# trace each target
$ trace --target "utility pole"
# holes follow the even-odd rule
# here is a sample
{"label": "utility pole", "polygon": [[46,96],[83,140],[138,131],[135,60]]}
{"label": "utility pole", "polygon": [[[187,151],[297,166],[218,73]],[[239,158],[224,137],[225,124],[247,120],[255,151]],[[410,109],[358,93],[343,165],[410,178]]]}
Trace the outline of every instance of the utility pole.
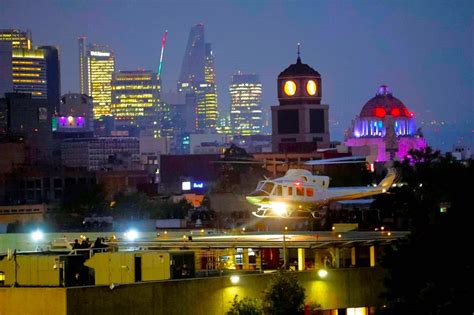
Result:
{"label": "utility pole", "polygon": [[286,247],[286,232],[288,228],[289,227],[285,226],[283,234],[283,257],[284,261],[283,268],[284,269],[286,270],[287,266]]}

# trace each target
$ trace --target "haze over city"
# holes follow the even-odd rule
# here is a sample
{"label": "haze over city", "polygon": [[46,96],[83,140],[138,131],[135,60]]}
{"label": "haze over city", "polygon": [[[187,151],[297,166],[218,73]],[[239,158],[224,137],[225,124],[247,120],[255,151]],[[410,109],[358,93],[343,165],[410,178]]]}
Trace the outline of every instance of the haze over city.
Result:
{"label": "haze over city", "polygon": [[379,85],[387,84],[395,96],[414,112],[418,126],[423,129],[429,145],[446,150],[458,143],[472,145],[474,125],[473,88],[472,1],[446,2],[442,1],[200,1],[17,1],[1,0],[0,28],[14,28],[31,30],[34,45],[56,45],[60,52],[62,93],[79,91],[78,51],[77,40],[78,36],[86,36],[89,42],[107,45],[115,52],[117,70],[149,69],[157,71],[163,31],[168,30],[168,39],[164,54],[163,81],[162,91],[175,90],[190,28],[197,23],[204,22],[206,42],[212,43],[218,92],[219,111],[229,112],[230,100],[228,88],[232,74],[239,70],[259,75],[263,86],[262,104],[265,111],[278,103],[276,96],[276,76],[290,64],[296,62],[296,43],[301,43],[301,60],[320,72],[324,82],[323,104],[329,104],[331,140],[343,140],[343,133],[366,102],[375,95]]}

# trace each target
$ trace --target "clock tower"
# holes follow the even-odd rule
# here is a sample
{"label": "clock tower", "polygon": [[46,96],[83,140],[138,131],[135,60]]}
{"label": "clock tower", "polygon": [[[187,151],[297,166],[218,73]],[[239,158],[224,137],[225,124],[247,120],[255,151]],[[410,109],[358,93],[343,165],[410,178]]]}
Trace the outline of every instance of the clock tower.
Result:
{"label": "clock tower", "polygon": [[279,105],[271,107],[272,113],[272,150],[275,152],[311,152],[317,149],[325,148],[329,148],[329,132],[328,113],[329,105],[325,105],[321,104],[322,92],[322,82],[321,75],[307,64],[302,63],[298,43],[298,55],[296,63],[291,65],[278,75],[277,86]]}

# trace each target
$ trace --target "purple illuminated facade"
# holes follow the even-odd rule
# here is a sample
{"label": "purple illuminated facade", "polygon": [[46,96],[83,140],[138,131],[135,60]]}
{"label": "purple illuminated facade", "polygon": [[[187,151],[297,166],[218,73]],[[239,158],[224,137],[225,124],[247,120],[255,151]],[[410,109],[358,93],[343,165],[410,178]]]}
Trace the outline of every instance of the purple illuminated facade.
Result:
{"label": "purple illuminated facade", "polygon": [[348,147],[377,147],[377,153],[376,161],[382,162],[396,158],[403,159],[411,149],[420,149],[426,147],[426,142],[422,135],[420,130],[416,129],[416,125],[413,113],[398,99],[394,97],[387,86],[383,85],[378,88],[376,96],[369,100],[362,109],[360,115],[356,117],[347,133],[345,142]]}
{"label": "purple illuminated facade", "polygon": [[62,96],[60,102],[59,111],[53,118],[53,131],[66,132],[93,132],[93,114],[92,109],[93,107],[92,98],[84,94],[73,93],[69,93]]}

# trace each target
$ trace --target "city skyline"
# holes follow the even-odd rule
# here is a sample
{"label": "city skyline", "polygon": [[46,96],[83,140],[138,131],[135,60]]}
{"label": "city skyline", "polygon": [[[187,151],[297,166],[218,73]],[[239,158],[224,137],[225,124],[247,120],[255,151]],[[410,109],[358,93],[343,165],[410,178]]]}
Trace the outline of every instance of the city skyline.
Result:
{"label": "city skyline", "polygon": [[[62,92],[78,92],[77,37],[87,35],[88,41],[109,45],[116,55],[117,70],[154,69],[159,63],[162,31],[168,30],[168,40],[164,55],[163,78],[163,91],[175,90],[189,29],[201,21],[206,27],[206,41],[213,44],[220,110],[228,113],[230,102],[228,88],[233,74],[240,71],[260,75],[263,87],[262,105],[265,111],[277,104],[276,91],[276,75],[296,60],[296,43],[301,42],[301,60],[317,70],[325,81],[323,102],[331,105],[329,111],[332,140],[342,140],[342,134],[362,106],[375,95],[376,87],[382,84],[388,84],[414,112],[419,125],[427,134],[427,144],[441,147],[440,139],[446,139],[443,149],[448,150],[461,135],[472,142],[474,114],[472,103],[472,36],[472,4],[466,1],[457,1],[455,6],[449,3],[420,1],[415,3],[405,2],[313,2],[265,1],[254,3],[245,1],[225,2],[210,1],[194,2],[185,1],[153,3],[142,1],[132,3],[116,2],[112,10],[106,2],[71,3],[42,1],[31,4],[25,1],[3,1],[0,28],[13,28],[31,31],[34,45],[56,45],[60,48]],[[93,18],[101,16],[100,28]],[[52,20],[43,16],[56,16]]]}

